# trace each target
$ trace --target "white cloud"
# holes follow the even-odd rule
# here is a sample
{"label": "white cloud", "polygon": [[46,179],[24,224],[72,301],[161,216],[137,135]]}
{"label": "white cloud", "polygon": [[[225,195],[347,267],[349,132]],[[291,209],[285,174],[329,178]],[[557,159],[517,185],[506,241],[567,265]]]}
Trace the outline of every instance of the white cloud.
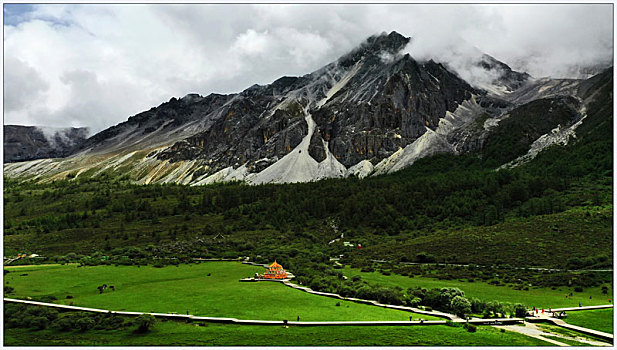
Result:
{"label": "white cloud", "polygon": [[591,64],[612,59],[612,10],[611,5],[247,5],[161,5],[128,4],[124,5],[36,5],[31,12],[21,13],[4,27],[5,99],[5,123],[56,126],[90,126],[95,132],[125,120],[130,116],[166,101],[172,96],[182,96],[188,93],[237,92],[255,83],[266,84],[284,75],[303,75],[321,67],[348,51],[372,34],[394,30],[414,38],[408,50],[416,58],[458,62],[451,51],[464,41],[517,68],[528,69],[534,76],[570,74],[573,66]]}

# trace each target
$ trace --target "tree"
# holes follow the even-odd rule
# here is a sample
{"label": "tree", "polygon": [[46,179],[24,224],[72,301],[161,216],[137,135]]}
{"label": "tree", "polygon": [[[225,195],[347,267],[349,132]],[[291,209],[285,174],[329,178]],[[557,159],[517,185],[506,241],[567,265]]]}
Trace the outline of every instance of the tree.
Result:
{"label": "tree", "polygon": [[41,330],[47,328],[49,321],[46,317],[40,316],[35,316],[30,319],[29,326],[38,329],[36,330]]}
{"label": "tree", "polygon": [[53,323],[53,327],[61,331],[70,331],[72,328],[73,324],[71,321],[69,317],[63,317],[58,319]]}
{"label": "tree", "polygon": [[453,299],[457,296],[464,297],[465,293],[461,290],[458,288],[441,288],[440,291],[439,300],[439,304],[434,306],[436,307],[444,309],[448,309],[451,307],[451,303]]}
{"label": "tree", "polygon": [[139,333],[145,333],[149,331],[149,330],[154,324],[156,320],[154,316],[150,314],[141,314],[141,315],[137,317],[136,322],[135,322],[138,328],[137,328],[136,332]]}
{"label": "tree", "polygon": [[527,313],[527,309],[525,306],[525,305],[519,303],[514,306],[514,312],[516,317],[523,318],[525,317]]}
{"label": "tree", "polygon": [[450,307],[453,312],[460,317],[464,317],[468,314],[471,313],[471,304],[465,297],[458,295],[451,300],[451,302]]}
{"label": "tree", "polygon": [[86,315],[78,315],[82,317],[80,317],[75,320],[75,327],[81,331],[85,331],[94,328],[95,324],[95,322],[93,319]]}

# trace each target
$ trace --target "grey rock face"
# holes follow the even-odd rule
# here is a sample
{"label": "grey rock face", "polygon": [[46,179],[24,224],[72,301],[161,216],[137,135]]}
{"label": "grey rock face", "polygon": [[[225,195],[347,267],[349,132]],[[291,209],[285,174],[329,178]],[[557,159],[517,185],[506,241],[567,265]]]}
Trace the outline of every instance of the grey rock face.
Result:
{"label": "grey rock face", "polygon": [[388,64],[379,64],[363,66],[357,74],[331,100],[318,110],[313,112],[313,117],[319,126],[322,137],[330,143],[330,150],[340,162],[346,166],[351,166],[366,158],[376,162],[390,155],[399,148],[412,142],[423,134],[429,128],[434,130],[447,111],[453,112],[461,102],[469,98],[475,90],[465,82],[445,69],[442,65],[431,61],[421,64],[415,61],[407,54]]}
{"label": "grey rock face", "polygon": [[54,128],[30,126],[10,125],[4,125],[4,163],[47,158],[60,158],[65,157],[69,154],[85,140],[89,133],[88,128]]}
{"label": "grey rock face", "polygon": [[316,125],[316,131],[310,140],[309,153],[318,163],[326,158],[325,142],[336,159],[347,167],[366,159],[376,163],[422,135],[428,128],[435,129],[446,111],[452,111],[463,101],[476,91],[465,82],[436,62],[418,63],[408,55],[398,55],[399,51],[407,45],[410,39],[394,32],[370,38],[356,49],[326,67],[300,78],[284,77],[266,86],[253,86],[232,99],[221,108],[220,118],[207,130],[185,139],[159,154],[157,158],[173,160],[203,159],[212,164],[211,173],[229,166],[237,167],[246,164],[250,172],[257,171],[263,166],[255,166],[257,161],[279,159],[296,147],[307,133],[306,115],[310,114]]}
{"label": "grey rock face", "polygon": [[[349,168],[361,164],[363,176],[395,171],[411,164],[417,159],[436,153],[484,152],[496,143],[492,134],[504,129],[497,126],[519,107],[537,99],[585,93],[587,87],[578,80],[531,79],[526,73],[515,72],[505,64],[489,56],[476,53],[468,60],[470,66],[487,70],[495,80],[491,83],[474,88],[448,67],[432,60],[421,62],[400,52],[412,40],[394,32],[370,37],[358,47],[335,61],[312,73],[299,77],[283,77],[267,85],[254,85],[237,94],[201,96],[193,93],[179,99],[173,98],[159,106],[131,117],[125,122],[103,131],[76,145],[71,151],[76,157],[91,154],[121,157],[133,151],[151,150],[141,161],[144,168],[154,170],[144,181],[181,181],[191,183],[245,179],[255,183],[284,182],[286,177],[301,181],[349,175]],[[147,167],[160,165],[160,161],[167,161],[160,166],[168,168],[163,171]],[[541,131],[552,130],[555,126],[552,120]]]}

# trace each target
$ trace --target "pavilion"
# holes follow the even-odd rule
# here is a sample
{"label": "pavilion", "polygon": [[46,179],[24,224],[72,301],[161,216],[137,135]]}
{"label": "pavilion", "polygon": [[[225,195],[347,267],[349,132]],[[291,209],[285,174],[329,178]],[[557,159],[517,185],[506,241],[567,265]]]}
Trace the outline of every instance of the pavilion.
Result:
{"label": "pavilion", "polygon": [[268,279],[283,279],[287,278],[287,273],[280,264],[278,264],[275,260],[275,262],[270,265],[269,264],[268,270],[264,273],[263,278]]}

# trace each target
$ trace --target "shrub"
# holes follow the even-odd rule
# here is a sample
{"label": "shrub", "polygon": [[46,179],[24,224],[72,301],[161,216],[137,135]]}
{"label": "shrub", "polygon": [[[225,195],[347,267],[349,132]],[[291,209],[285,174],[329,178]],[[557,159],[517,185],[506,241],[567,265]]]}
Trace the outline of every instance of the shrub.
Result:
{"label": "shrub", "polygon": [[477,298],[470,298],[469,300],[471,304],[471,311],[474,313],[483,313],[486,308],[486,302]]}
{"label": "shrub", "polygon": [[142,314],[136,318],[135,323],[137,327],[136,333],[145,333],[149,331],[149,330],[154,324],[156,320],[154,316],[150,314]]}
{"label": "shrub", "polygon": [[452,327],[461,327],[462,325],[460,323],[451,321],[452,320],[447,320],[446,323],[447,326]]}
{"label": "shrub", "polygon": [[52,327],[61,331],[69,331],[72,329],[73,325],[69,317],[61,317],[56,320],[52,325]]}
{"label": "shrub", "polygon": [[423,301],[420,298],[416,297],[415,297],[409,302],[409,306],[415,307],[419,306],[419,304]]}
{"label": "shrub", "polygon": [[475,325],[468,323],[464,323],[463,328],[464,328],[469,332],[473,333],[477,331],[477,327]]}
{"label": "shrub", "polygon": [[79,317],[75,320],[74,325],[75,328],[81,331],[86,331],[95,327],[95,322],[93,319],[86,315],[79,315],[82,317]]}
{"label": "shrub", "polygon": [[450,306],[451,310],[457,315],[460,317],[464,317],[468,314],[471,313],[471,304],[465,297],[461,296],[455,296],[452,300]]}
{"label": "shrub", "polygon": [[583,288],[579,286],[578,286],[574,288],[574,291],[577,292],[583,292]]}
{"label": "shrub", "polygon": [[49,321],[46,317],[40,316],[35,316],[31,318],[29,322],[29,326],[38,329],[36,330],[41,330],[47,328]]}
{"label": "shrub", "polygon": [[338,302],[334,305],[337,306],[341,306],[340,302]]}
{"label": "shrub", "polygon": [[431,254],[425,252],[421,252],[416,255],[416,262],[421,263],[432,263],[436,261],[435,256]]}
{"label": "shrub", "polygon": [[525,305],[519,303],[514,306],[514,310],[515,316],[521,318],[525,317],[527,313],[527,309],[525,306]]}

